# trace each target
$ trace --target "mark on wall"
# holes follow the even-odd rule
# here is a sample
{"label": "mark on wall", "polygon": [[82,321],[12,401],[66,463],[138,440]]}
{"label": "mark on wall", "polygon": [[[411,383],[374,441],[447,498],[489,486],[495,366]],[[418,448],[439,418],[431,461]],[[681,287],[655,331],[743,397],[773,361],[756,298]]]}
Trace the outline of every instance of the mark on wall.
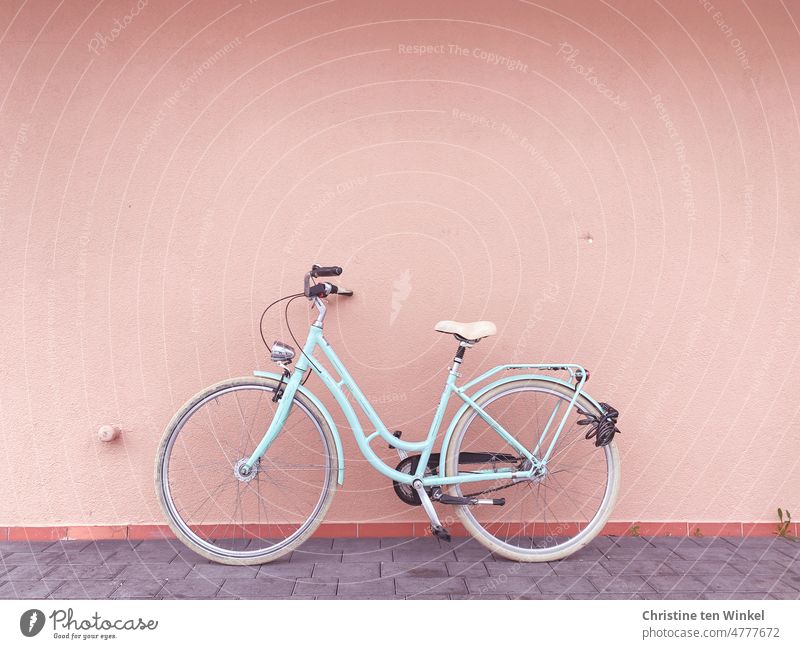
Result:
{"label": "mark on wall", "polygon": [[392,288],[391,310],[390,319],[390,326],[392,326],[400,312],[404,303],[410,295],[412,287],[411,284],[411,273],[410,269],[406,269],[393,281]]}

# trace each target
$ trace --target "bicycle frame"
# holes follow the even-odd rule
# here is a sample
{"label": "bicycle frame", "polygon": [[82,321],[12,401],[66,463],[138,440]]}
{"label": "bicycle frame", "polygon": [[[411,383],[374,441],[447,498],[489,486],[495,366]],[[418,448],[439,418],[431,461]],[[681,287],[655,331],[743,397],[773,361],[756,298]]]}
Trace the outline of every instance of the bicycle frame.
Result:
{"label": "bicycle frame", "polygon": [[[309,369],[317,374],[338,403],[353,431],[358,447],[365,458],[378,472],[399,483],[408,484],[419,479],[425,487],[432,487],[497,479],[526,479],[545,466],[572,408],[580,395],[587,373],[581,366],[570,364],[518,364],[497,366],[460,387],[456,383],[459,363],[453,362],[426,438],[418,442],[405,441],[392,435],[324,336],[322,326],[326,308],[319,298],[314,298],[321,315],[310,327],[308,336],[294,370],[287,380],[274,417],[263,438],[245,464],[249,471],[264,454],[279,433],[288,417],[292,402],[303,378]],[[532,451],[524,447],[481,407],[466,391],[496,373],[508,369],[534,369],[567,370],[577,381],[573,398],[562,417],[543,456],[537,457],[550,429],[558,415],[560,403],[554,408],[536,446]],[[463,412],[471,409],[479,416],[522,457],[530,462],[531,469],[516,472],[509,468],[468,473],[449,477],[444,475],[445,452],[455,423]],[[383,462],[372,449],[371,442],[378,438],[403,451],[419,453],[421,457],[414,475],[400,472]],[[443,444],[438,476],[424,475],[449,402],[454,393],[464,402],[447,432]],[[367,436],[343,388],[347,388],[360,409],[376,430]],[[339,376],[338,380],[313,356],[318,347]],[[554,378],[536,376],[565,385],[570,385]],[[256,375],[273,376],[269,373],[256,371]],[[344,469],[340,461],[340,472]]]}

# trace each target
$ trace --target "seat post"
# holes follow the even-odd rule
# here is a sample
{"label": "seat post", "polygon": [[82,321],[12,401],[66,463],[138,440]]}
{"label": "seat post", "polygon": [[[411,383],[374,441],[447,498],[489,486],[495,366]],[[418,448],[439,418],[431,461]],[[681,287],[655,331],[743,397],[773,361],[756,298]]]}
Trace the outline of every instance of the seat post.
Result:
{"label": "seat post", "polygon": [[461,341],[458,348],[454,358],[452,367],[450,373],[455,376],[458,376],[458,371],[460,367],[464,357],[466,349],[472,345],[465,341]]}

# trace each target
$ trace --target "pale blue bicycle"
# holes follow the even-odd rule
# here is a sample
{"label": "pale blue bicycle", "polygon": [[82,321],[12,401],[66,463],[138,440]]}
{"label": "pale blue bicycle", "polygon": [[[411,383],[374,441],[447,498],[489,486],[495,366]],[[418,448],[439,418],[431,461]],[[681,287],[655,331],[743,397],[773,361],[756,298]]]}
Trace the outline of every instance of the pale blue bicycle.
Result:
{"label": "pale blue bicycle", "polygon": [[[323,334],[328,296],[351,296],[353,292],[315,278],[338,276],[342,268],[314,266],[305,276],[304,291],[277,302],[308,298],[318,312],[298,357],[294,348],[277,340],[271,347],[271,357],[281,372],[255,371],[254,376],[225,380],[196,395],[174,416],[163,436],[155,466],[156,493],[171,528],[186,545],[203,556],[226,564],[256,564],[272,561],[292,551],[312,535],[322,521],[346,472],[340,432],[326,405],[303,384],[316,373],[342,411],[363,456],[374,469],[393,481],[394,493],[407,505],[423,507],[435,535],[450,541],[450,516],[441,521],[436,506],[452,508],[468,533],[494,553],[518,561],[551,561],[563,558],[583,547],[602,530],[613,508],[619,488],[620,460],[614,441],[618,412],[607,404],[594,401],[583,389],[590,373],[575,363],[499,365],[462,385],[456,385],[467,349],[496,332],[494,323],[441,321],[434,329],[454,336],[459,343],[426,438],[410,442],[386,427]],[[433,452],[452,396],[463,402],[444,431],[439,452]],[[391,467],[374,449],[379,440],[399,454],[399,464]],[[366,435],[351,399],[375,430]],[[315,355],[318,349],[330,365],[332,372]]]}

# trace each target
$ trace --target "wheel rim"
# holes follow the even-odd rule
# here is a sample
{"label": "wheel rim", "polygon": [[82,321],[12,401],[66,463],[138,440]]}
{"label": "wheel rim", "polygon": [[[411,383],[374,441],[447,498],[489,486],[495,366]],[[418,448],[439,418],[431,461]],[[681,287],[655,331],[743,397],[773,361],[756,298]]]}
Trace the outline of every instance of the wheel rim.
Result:
{"label": "wheel rim", "polygon": [[323,507],[331,484],[331,457],[329,441],[320,423],[303,403],[295,398],[289,417],[279,435],[248,476],[237,470],[255,448],[274,415],[273,388],[255,383],[228,387],[209,394],[192,406],[175,425],[165,448],[160,474],[160,484],[168,516],[190,542],[217,557],[240,559],[262,557],[283,551],[306,532],[315,522]]}
{"label": "wheel rim", "polygon": [[[544,557],[576,550],[595,536],[608,517],[615,486],[614,461],[611,446],[596,448],[593,442],[584,438],[585,428],[576,424],[580,416],[573,407],[548,461],[546,475],[537,481],[527,481],[487,494],[485,498],[506,498],[506,505],[502,507],[488,505],[461,507],[461,513],[483,537],[512,554]],[[549,430],[554,432],[572,397],[541,386],[523,386],[505,390],[484,400],[480,406],[531,451],[534,447],[556,403],[561,404]],[[480,451],[520,455],[472,411],[453,443],[453,452]],[[509,484],[507,479],[454,485],[455,494],[462,495]],[[459,472],[489,469],[489,465],[460,465]],[[542,457],[552,438],[550,432],[536,455]],[[512,462],[494,465],[512,468]]]}

